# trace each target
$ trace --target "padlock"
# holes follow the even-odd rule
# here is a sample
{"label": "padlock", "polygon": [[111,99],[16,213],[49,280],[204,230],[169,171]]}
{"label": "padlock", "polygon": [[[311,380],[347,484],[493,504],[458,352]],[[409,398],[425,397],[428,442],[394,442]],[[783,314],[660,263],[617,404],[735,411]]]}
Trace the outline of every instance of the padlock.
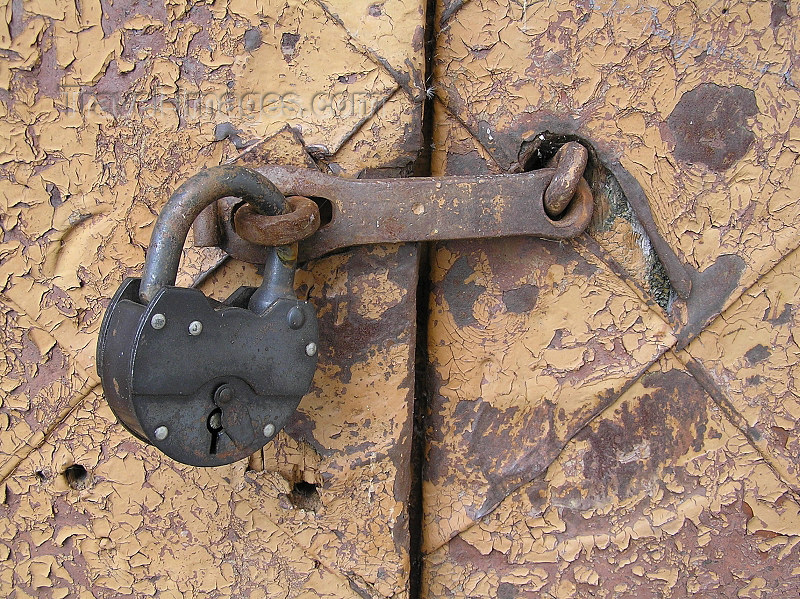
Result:
{"label": "padlock", "polygon": [[166,203],[157,220],[141,278],[126,278],[110,303],[102,323],[97,347],[97,365],[105,395],[118,420],[134,435],[181,463],[198,466],[219,466],[244,458],[266,445],[287,422],[310,387],[317,363],[318,323],[313,305],[296,298],[293,286],[298,244],[271,248],[265,264],[264,280],[259,288],[241,287],[222,303],[207,297],[197,289],[174,287],[182,249],[191,224],[204,207],[223,197],[240,197],[266,216],[280,214],[287,208],[284,196],[263,175],[244,167],[225,166],[206,169],[183,184]]}

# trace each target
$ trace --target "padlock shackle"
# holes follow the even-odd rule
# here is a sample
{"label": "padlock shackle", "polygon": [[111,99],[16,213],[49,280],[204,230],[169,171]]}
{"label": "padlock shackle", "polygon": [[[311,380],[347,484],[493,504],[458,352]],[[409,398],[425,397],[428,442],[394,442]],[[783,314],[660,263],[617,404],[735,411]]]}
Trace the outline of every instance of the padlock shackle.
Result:
{"label": "padlock shackle", "polygon": [[203,209],[215,201],[227,197],[237,197],[253,205],[260,213],[270,216],[287,213],[290,209],[283,194],[265,177],[253,169],[232,165],[223,165],[205,169],[190,178],[173,193],[158,216],[147,252],[140,285],[139,298],[145,304],[149,303],[163,287],[175,284],[182,251],[189,230],[193,222]]}

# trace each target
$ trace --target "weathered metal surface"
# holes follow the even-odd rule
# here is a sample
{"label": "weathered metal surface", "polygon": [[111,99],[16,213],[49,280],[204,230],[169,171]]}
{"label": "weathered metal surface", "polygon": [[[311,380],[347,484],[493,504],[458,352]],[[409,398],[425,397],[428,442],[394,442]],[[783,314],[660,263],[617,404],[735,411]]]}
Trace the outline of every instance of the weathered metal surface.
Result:
{"label": "weathered metal surface", "polygon": [[[234,231],[246,241],[254,244],[272,247],[297,242],[308,237],[317,231],[320,225],[320,213],[319,208],[313,200],[299,196],[291,196],[285,199],[290,208],[289,213],[275,216],[267,216],[260,214],[252,207],[246,204],[238,208],[234,215]],[[215,228],[217,222],[215,217],[214,224]],[[218,241],[211,245],[219,245]]]}
{"label": "weathered metal surface", "polygon": [[[481,345],[482,326],[504,310],[496,289],[501,273],[483,243],[470,247],[464,272],[458,272],[463,305],[439,307],[448,278],[435,279],[429,349],[435,371],[429,415],[428,473],[423,499],[433,541],[424,544],[423,595],[429,597],[584,597],[794,596],[800,588],[796,568],[800,525],[793,423],[792,309],[794,257],[778,264],[795,246],[800,207],[790,192],[800,170],[796,162],[799,94],[784,76],[797,70],[796,16],[778,1],[674,6],[659,2],[622,7],[617,3],[512,3],[480,0],[438,3],[434,85],[439,108],[434,129],[434,173],[501,172],[527,167],[536,143],[579,141],[590,149],[587,177],[595,197],[595,214],[586,238],[571,244],[614,284],[592,286],[590,299],[624,284],[632,295],[619,311],[607,304],[615,318],[646,312],[686,353],[664,355],[643,377],[634,372],[605,410],[582,419],[579,412],[553,410],[554,418],[528,416],[529,397],[541,396],[543,406],[566,394],[535,385],[548,366],[529,369],[524,361],[508,362],[518,354],[561,349],[561,339],[526,339],[520,349]],[[591,332],[603,341],[621,332],[600,309],[567,314],[565,332],[588,337],[574,348],[590,358],[566,369],[574,377],[612,371],[590,353]],[[518,469],[531,482],[507,485],[489,510],[477,511],[489,488],[472,483],[479,465],[495,476]],[[541,453],[537,440],[565,416],[575,427],[556,453]],[[442,501],[441,463],[453,480],[466,468],[466,491]],[[504,266],[507,276],[539,267],[526,258]],[[434,263],[433,273],[450,273],[459,262]],[[576,286],[569,276],[557,276],[552,289]],[[630,337],[622,334],[621,352],[630,356]],[[744,291],[777,264],[776,273]],[[638,350],[651,346],[645,329]],[[455,536],[440,535],[445,520]],[[455,322],[470,312],[475,322]],[[536,285],[536,302],[547,299]]]}
{"label": "weathered metal surface", "polygon": [[[610,1],[589,4],[562,2],[519,4],[484,0],[476,2],[440,4],[434,81],[438,100],[462,123],[501,171],[513,169],[523,140],[545,133],[576,136],[592,144],[608,168],[620,167],[638,181],[652,213],[656,229],[687,272],[695,292],[708,297],[671,302],[671,315],[684,329],[681,343],[686,343],[735,298],[797,245],[795,231],[800,222],[800,207],[795,194],[800,167],[797,162],[800,94],[790,81],[798,66],[796,16],[790,12],[773,20],[775,1],[708,3],[676,6],[663,1],[638,3],[622,8]],[[611,252],[637,253],[635,234],[599,241]],[[638,272],[638,278],[646,284],[647,272]]]}
{"label": "weathered metal surface", "polygon": [[426,558],[425,597],[606,597],[614,599],[672,597],[789,597],[797,594],[797,547],[800,530],[800,506],[792,492],[674,355],[668,353],[606,410],[575,435],[544,474],[508,496],[497,509]]}
{"label": "weathered metal surface", "polygon": [[728,416],[795,493],[800,493],[800,410],[798,380],[800,373],[800,349],[797,342],[800,337],[800,316],[796,300],[800,295],[800,252],[795,251],[749,289],[687,347],[687,351],[709,378],[709,385],[715,386],[724,398]]}
{"label": "weathered metal surface", "polygon": [[675,340],[667,325],[639,301],[636,294],[589,253],[573,245],[527,239],[442,244],[431,254],[431,308],[428,334],[429,394],[424,496],[424,551],[431,552],[491,512],[507,495],[541,474],[573,435],[613,401]]}
{"label": "weathered metal surface", "polygon": [[[104,398],[94,392],[84,397],[2,484],[2,567],[0,571],[0,587],[9,597],[126,596],[203,597],[341,597],[356,599],[363,597],[346,576],[327,565],[327,560],[304,547],[298,538],[274,522],[274,516],[263,508],[288,484],[279,478],[247,470],[247,461],[226,468],[202,469],[180,465],[149,446],[131,440],[129,433],[118,425]],[[61,473],[75,464],[85,467],[69,480]]]}
{"label": "weathered metal surface", "polygon": [[[280,433],[271,457],[238,463],[204,473],[176,464],[130,438],[95,393],[94,349],[103,309],[124,277],[140,273],[155,218],[172,189],[203,168],[235,160],[246,143],[247,155],[265,162],[315,166],[309,152],[346,177],[368,168],[392,176],[408,169],[420,148],[421,103],[404,90],[413,88],[420,72],[423,3],[389,0],[371,11],[372,2],[225,2],[213,4],[17,3],[1,11],[0,126],[4,143],[0,182],[0,298],[11,329],[3,340],[7,363],[0,411],[10,418],[2,433],[0,531],[0,596],[144,596],[218,598],[404,596],[409,554],[404,540],[403,456],[408,454],[403,428],[410,401],[403,355],[379,332],[361,335],[366,353],[385,362],[377,376],[354,377],[350,388],[372,414],[372,424],[359,427],[360,436],[345,434],[321,463],[311,445]],[[211,270],[202,290],[220,299],[244,282],[255,286],[262,280],[253,268],[227,260],[215,249],[186,247],[177,282],[185,287]],[[354,310],[398,299],[412,324],[414,276],[391,278],[402,291],[373,293],[367,278],[356,281],[353,294],[342,285],[317,304],[343,321]],[[315,514],[301,507],[293,488],[300,477],[316,483],[322,507]],[[321,380],[335,399],[338,377],[349,377],[349,364],[367,373],[369,365],[343,359]],[[71,465],[84,465],[88,476],[71,489],[64,474]],[[340,261],[314,267],[320,280],[339,277]],[[396,272],[416,272],[416,256],[404,253]],[[355,109],[333,110],[337,98],[358,98]],[[295,106],[310,107],[316,95],[323,103],[302,113]]]}
{"label": "weathered metal surface", "polygon": [[0,477],[6,478],[32,450],[43,442],[47,435],[97,384],[97,376],[83,370],[51,334],[24,314],[0,302],[0,344],[5,359],[0,362],[0,394],[2,401],[0,408]]}
{"label": "weathered metal surface", "polygon": [[[432,178],[428,177],[351,180],[305,169],[266,165],[257,168],[285,194],[326,199],[332,204],[332,221],[300,244],[300,261],[316,258],[341,248],[376,243],[426,241],[499,237],[527,235],[552,239],[566,239],[580,234],[590,222],[593,208],[591,192],[585,184],[579,186],[580,174],[574,169],[569,173],[562,173],[563,178],[573,184],[575,200],[562,209],[555,220],[545,213],[543,196],[558,169],[543,169],[526,173]],[[236,258],[257,263],[263,258],[264,249],[245,243],[235,232],[231,217],[237,201],[230,199],[219,203],[218,211],[223,249]]]}

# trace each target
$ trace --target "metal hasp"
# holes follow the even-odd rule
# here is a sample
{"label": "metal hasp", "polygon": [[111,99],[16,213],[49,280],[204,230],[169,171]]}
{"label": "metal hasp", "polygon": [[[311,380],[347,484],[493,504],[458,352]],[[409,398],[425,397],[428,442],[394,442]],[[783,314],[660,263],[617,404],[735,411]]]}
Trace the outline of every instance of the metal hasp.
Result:
{"label": "metal hasp", "polygon": [[[299,261],[306,261],[346,247],[377,243],[530,236],[557,240],[577,237],[587,228],[593,213],[593,195],[583,176],[588,154],[586,148],[577,142],[570,142],[563,147],[546,168],[522,173],[491,175],[381,179],[347,179],[326,174],[316,170],[269,165],[257,168],[286,196],[301,196],[298,206],[311,197],[328,202],[332,212],[330,220],[311,236],[298,234],[294,239],[299,241]],[[287,226],[276,227],[268,217],[260,217],[235,198],[226,198],[201,216],[195,227],[195,238],[206,240],[198,245],[218,245],[236,259],[257,263],[264,261],[266,249]],[[307,219],[298,214],[291,225],[301,231]]]}
{"label": "metal hasp", "polygon": [[265,278],[260,288],[242,287],[223,303],[206,297],[197,289],[174,287],[182,247],[193,220],[208,204],[231,195],[247,202],[264,215],[282,215],[290,209],[282,194],[261,174],[242,167],[226,166],[204,170],[181,186],[169,199],[156,223],[141,278],[126,278],[110,303],[101,326],[97,350],[97,363],[105,396],[118,419],[131,433],[179,462],[196,466],[219,466],[247,457],[265,445],[284,426],[311,385],[317,362],[318,326],[314,307],[296,298],[293,287],[298,244],[294,243],[265,249]]}

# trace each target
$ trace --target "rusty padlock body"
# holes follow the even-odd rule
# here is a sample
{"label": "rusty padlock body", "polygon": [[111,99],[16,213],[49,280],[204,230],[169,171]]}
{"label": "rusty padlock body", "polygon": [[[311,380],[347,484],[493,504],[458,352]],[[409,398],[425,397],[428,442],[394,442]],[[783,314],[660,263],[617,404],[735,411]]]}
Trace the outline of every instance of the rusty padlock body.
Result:
{"label": "rusty padlock body", "polygon": [[174,287],[180,252],[194,217],[208,204],[224,196],[242,197],[267,214],[284,211],[284,197],[262,176],[245,168],[225,166],[206,170],[179,188],[159,215],[142,278],[126,278],[112,300],[103,319],[98,342],[97,363],[105,395],[117,418],[131,433],[181,463],[198,466],[223,465],[247,457],[267,443],[284,426],[311,385],[317,362],[318,324],[313,305],[296,299],[292,286],[297,245],[272,248],[267,259],[264,284],[260,288],[242,287],[223,303],[207,297],[197,289]]}

